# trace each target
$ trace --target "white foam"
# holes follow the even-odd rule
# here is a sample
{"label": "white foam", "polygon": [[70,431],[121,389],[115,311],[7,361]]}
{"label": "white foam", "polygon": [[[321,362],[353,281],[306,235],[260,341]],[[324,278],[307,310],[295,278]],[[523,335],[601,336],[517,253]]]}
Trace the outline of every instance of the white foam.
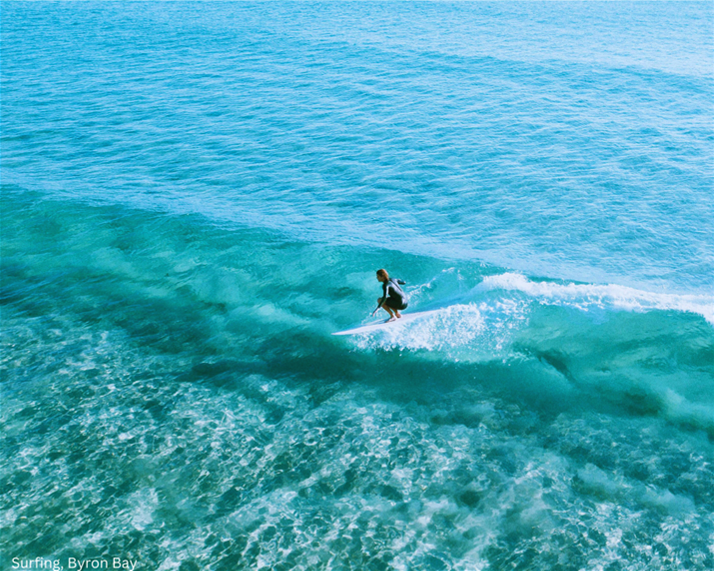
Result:
{"label": "white foam", "polygon": [[159,504],[157,491],[153,488],[145,488],[134,493],[129,496],[131,524],[136,530],[143,531],[154,521],[154,513]]}
{"label": "white foam", "polygon": [[418,321],[402,324],[398,322],[391,329],[384,329],[359,337],[355,342],[363,349],[372,348],[410,350],[447,351],[455,358],[473,359],[482,353],[489,359],[509,345],[512,330],[517,329],[527,322],[527,309],[525,305],[516,301],[506,300],[496,302],[476,304],[454,304]]}
{"label": "white foam", "polygon": [[478,291],[501,289],[521,292],[548,304],[565,305],[586,310],[590,307],[613,307],[622,310],[640,312],[651,310],[670,310],[694,313],[704,317],[710,324],[714,324],[714,297],[706,295],[687,295],[650,292],[616,284],[599,285],[595,284],[563,284],[551,282],[535,282],[518,273],[506,273],[487,277],[474,289]]}

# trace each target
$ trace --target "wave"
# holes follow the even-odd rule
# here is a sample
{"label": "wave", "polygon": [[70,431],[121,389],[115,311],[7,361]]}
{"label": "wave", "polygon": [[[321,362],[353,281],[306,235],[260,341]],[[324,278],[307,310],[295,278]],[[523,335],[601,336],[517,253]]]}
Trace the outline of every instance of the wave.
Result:
{"label": "wave", "polygon": [[533,409],[565,408],[615,411],[619,414],[655,416],[677,426],[714,435],[714,397],[712,393],[714,342],[712,300],[709,296],[655,293],[617,285],[562,283],[534,280],[517,273],[505,272],[484,277],[453,304],[455,278],[460,272],[450,268],[424,284],[413,287],[419,309],[439,302],[428,294],[438,289],[441,300],[450,304],[423,318],[357,337],[352,341],[360,351],[397,351],[406,359],[418,359],[420,364],[434,363],[450,373],[443,374],[447,380],[463,375],[463,384],[479,383],[487,391],[515,393]]}
{"label": "wave", "polygon": [[[532,280],[522,274],[510,272],[487,276],[465,293],[456,293],[458,281],[463,278],[457,268],[448,268],[427,282],[412,287],[409,292],[414,307],[421,310],[425,307],[439,310],[430,316],[403,326],[398,325],[360,337],[359,345],[364,348],[379,347],[383,349],[446,350],[469,346],[472,351],[477,347],[485,351],[490,358],[508,346],[513,333],[528,324],[532,312],[543,306],[565,307],[588,313],[595,310],[643,313],[654,311],[669,311],[693,314],[703,317],[709,324],[714,324],[714,298],[708,295],[655,293],[615,284],[602,285],[592,284],[562,283]],[[441,293],[440,297],[429,296],[437,290]]]}
{"label": "wave", "polygon": [[397,324],[387,329],[379,330],[356,339],[359,348],[443,351],[457,360],[462,359],[481,361],[488,361],[501,354],[510,345],[511,333],[526,323],[528,314],[526,305],[516,301],[505,300],[492,303],[470,304],[455,304],[442,309],[423,319],[403,324]]}
{"label": "wave", "polygon": [[592,308],[611,308],[621,310],[640,312],[655,310],[686,312],[697,314],[705,318],[710,324],[714,324],[714,297],[705,295],[655,293],[615,284],[600,285],[596,284],[580,284],[572,283],[564,284],[542,281],[533,281],[518,273],[507,273],[485,277],[481,283],[474,288],[474,293],[492,290],[518,291],[538,300],[543,304],[564,305],[587,311]]}

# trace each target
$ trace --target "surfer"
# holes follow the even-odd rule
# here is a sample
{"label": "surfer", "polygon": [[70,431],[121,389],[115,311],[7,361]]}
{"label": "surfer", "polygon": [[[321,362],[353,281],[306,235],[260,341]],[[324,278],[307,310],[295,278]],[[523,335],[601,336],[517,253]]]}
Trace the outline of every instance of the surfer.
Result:
{"label": "surfer", "polygon": [[388,272],[384,269],[377,270],[377,280],[382,282],[383,292],[383,297],[378,298],[378,305],[371,315],[375,316],[380,307],[389,313],[388,323],[402,317],[399,311],[407,308],[408,304],[407,296],[399,285],[405,284],[405,281],[394,278],[390,278]]}

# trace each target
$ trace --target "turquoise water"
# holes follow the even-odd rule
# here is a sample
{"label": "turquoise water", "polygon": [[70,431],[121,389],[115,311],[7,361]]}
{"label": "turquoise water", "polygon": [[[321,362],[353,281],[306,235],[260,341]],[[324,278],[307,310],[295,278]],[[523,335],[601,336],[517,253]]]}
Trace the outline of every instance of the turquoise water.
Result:
{"label": "turquoise water", "polygon": [[[714,9],[711,3],[252,3],[2,3],[2,385],[0,417],[0,567],[44,560],[132,559],[143,569],[714,569],[714,127]],[[429,318],[363,336],[335,337],[330,334],[366,322],[381,290],[374,273],[381,266],[407,282],[411,311],[441,309]]]}

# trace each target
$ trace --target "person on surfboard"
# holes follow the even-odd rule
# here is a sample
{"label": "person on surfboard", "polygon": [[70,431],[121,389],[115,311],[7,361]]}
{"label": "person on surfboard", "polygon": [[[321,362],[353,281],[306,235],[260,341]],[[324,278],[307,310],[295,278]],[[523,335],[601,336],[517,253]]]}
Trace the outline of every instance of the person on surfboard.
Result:
{"label": "person on surfboard", "polygon": [[372,313],[372,317],[376,314],[380,307],[387,311],[390,317],[385,321],[390,322],[402,317],[399,311],[407,308],[408,304],[407,296],[399,285],[405,284],[405,281],[394,278],[390,278],[388,272],[384,269],[377,270],[377,280],[382,282],[383,292],[383,297],[378,298],[378,306]]}

